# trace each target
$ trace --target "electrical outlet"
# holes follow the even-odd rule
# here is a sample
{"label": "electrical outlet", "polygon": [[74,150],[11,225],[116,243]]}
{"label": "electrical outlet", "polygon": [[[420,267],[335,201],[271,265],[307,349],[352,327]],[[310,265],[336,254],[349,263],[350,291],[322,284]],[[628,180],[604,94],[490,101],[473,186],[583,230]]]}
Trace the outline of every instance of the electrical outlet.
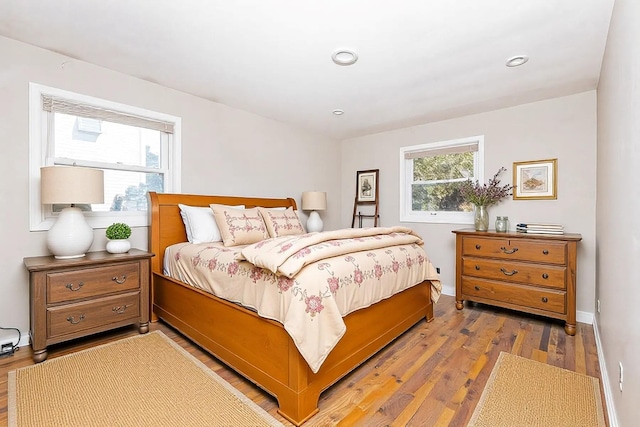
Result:
{"label": "electrical outlet", "polygon": [[599,298],[597,301],[597,312],[600,313],[601,309],[601,304]]}
{"label": "electrical outlet", "polygon": [[2,344],[0,347],[0,357],[4,357],[8,356],[13,355],[14,351],[14,346],[10,343],[6,343],[8,344]]}
{"label": "electrical outlet", "polygon": [[623,367],[622,362],[619,362],[619,387],[621,392],[623,389],[623,382],[624,378],[623,373]]}

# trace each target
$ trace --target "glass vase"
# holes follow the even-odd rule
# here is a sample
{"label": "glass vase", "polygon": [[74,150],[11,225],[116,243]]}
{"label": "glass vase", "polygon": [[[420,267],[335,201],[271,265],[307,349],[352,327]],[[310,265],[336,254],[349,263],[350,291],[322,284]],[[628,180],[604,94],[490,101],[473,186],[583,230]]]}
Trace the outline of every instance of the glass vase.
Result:
{"label": "glass vase", "polygon": [[487,231],[489,226],[489,217],[488,210],[486,206],[475,206],[474,217],[474,223],[476,231]]}

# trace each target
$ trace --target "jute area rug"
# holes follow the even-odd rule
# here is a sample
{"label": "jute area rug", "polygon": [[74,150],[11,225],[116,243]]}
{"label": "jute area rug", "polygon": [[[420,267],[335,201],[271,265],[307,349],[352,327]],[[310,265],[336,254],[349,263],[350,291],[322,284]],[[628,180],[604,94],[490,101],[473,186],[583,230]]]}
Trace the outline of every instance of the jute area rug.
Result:
{"label": "jute area rug", "polygon": [[468,427],[605,427],[605,422],[598,379],[507,353],[501,352],[470,421]]}
{"label": "jute area rug", "polygon": [[8,388],[8,418],[10,427],[41,426],[217,426],[283,426],[276,419],[235,389],[202,363],[158,330],[148,334],[128,338],[72,354],[48,360],[39,364],[10,372]]}

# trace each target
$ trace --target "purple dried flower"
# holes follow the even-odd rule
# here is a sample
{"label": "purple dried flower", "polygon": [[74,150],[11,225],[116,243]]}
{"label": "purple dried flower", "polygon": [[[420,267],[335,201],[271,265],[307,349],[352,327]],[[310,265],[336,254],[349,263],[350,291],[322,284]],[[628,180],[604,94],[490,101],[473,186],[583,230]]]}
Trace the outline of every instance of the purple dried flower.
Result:
{"label": "purple dried flower", "polygon": [[511,195],[512,193],[513,186],[508,184],[500,187],[500,182],[497,178],[500,173],[507,171],[508,170],[502,166],[489,182],[481,185],[476,179],[475,183],[470,180],[465,181],[461,188],[461,194],[464,200],[477,206],[490,206],[499,202],[504,198]]}

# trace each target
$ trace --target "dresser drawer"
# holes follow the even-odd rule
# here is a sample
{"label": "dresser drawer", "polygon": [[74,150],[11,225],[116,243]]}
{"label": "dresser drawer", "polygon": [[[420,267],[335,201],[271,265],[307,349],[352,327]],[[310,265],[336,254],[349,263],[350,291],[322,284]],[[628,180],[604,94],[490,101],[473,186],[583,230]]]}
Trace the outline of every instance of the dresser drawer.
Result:
{"label": "dresser drawer", "polygon": [[138,289],[140,285],[139,266],[138,262],[130,262],[107,266],[48,273],[46,282],[47,288],[47,303],[52,304],[73,301],[130,290]]}
{"label": "dresser drawer", "polygon": [[110,296],[89,301],[75,303],[47,308],[47,317],[48,337],[53,338],[114,323],[140,318],[140,298],[139,291],[125,294]]}
{"label": "dresser drawer", "polygon": [[463,237],[462,250],[463,256],[486,257],[515,260],[537,262],[562,265],[566,264],[567,260],[567,242],[537,241],[521,239],[512,239],[506,238],[502,239],[473,237]]}
{"label": "dresser drawer", "polygon": [[544,265],[509,261],[505,260],[488,259],[469,257],[463,257],[462,275],[468,276],[527,284],[560,289],[562,290],[566,289],[566,267],[554,265]]}
{"label": "dresser drawer", "polygon": [[474,297],[498,301],[525,307],[529,307],[561,314],[566,313],[565,302],[566,293],[549,289],[538,288],[521,285],[505,283],[481,279],[462,277],[462,294],[473,300]]}

